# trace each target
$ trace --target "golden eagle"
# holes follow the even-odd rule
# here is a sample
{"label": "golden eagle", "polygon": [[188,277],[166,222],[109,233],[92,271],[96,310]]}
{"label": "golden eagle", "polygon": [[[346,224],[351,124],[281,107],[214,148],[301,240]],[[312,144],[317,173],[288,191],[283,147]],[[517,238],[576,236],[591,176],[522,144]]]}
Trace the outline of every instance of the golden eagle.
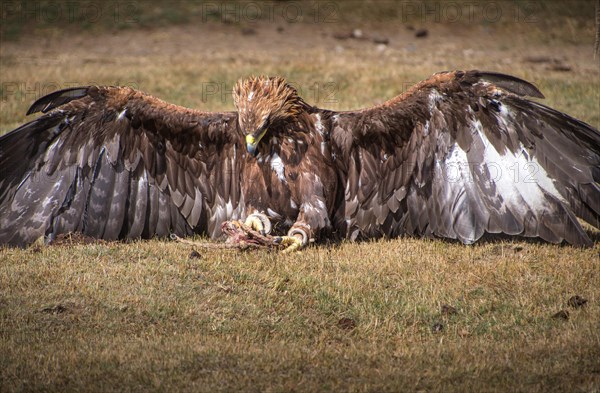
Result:
{"label": "golden eagle", "polygon": [[443,237],[471,244],[487,233],[503,233],[586,246],[593,244],[576,217],[598,228],[600,221],[600,132],[589,125],[525,97],[544,97],[534,85],[515,77],[492,72],[458,71],[438,73],[385,103],[367,109],[339,112],[317,108],[304,101],[293,87],[280,77],[253,77],[239,81],[232,90],[236,112],[209,113],[178,107],[128,87],[83,87],[60,90],[37,100],[27,112],[45,114],[0,138],[0,244],[24,246],[43,236],[49,241],[60,234],[75,232],[102,239],[144,238],[202,233],[214,238],[221,236],[221,224],[228,220],[244,220],[258,229],[270,224],[298,249],[310,240],[333,236],[354,239],[405,235]]}

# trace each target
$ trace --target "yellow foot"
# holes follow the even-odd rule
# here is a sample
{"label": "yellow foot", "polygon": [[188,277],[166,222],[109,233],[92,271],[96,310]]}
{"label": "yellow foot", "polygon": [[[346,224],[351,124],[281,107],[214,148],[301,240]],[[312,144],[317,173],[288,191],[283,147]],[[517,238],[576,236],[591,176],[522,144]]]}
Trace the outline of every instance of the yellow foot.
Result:
{"label": "yellow foot", "polygon": [[270,233],[272,228],[271,223],[268,217],[261,213],[253,213],[247,217],[244,224],[263,235],[266,235]]}
{"label": "yellow foot", "polygon": [[311,229],[306,225],[304,225],[305,228],[297,226],[293,226],[288,233],[288,235],[280,238],[280,244],[287,246],[282,252],[285,253],[296,251],[305,246],[309,241],[309,236],[307,232]]}
{"label": "yellow foot", "polygon": [[299,250],[303,245],[303,243],[302,238],[300,238],[296,236],[283,236],[278,238],[280,244],[286,246],[286,248],[281,252],[284,253],[288,253]]}

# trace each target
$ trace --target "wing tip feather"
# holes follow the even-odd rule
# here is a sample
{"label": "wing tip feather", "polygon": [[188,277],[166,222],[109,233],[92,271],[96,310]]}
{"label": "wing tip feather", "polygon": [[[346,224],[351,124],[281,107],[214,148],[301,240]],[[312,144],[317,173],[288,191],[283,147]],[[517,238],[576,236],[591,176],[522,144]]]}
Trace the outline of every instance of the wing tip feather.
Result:
{"label": "wing tip feather", "polygon": [[529,82],[514,76],[501,73],[484,71],[474,71],[475,75],[478,79],[487,81],[493,83],[498,87],[519,96],[528,96],[530,97],[544,99],[545,97],[541,91],[536,86]]}
{"label": "wing tip feather", "polygon": [[33,114],[39,112],[46,113],[51,110],[63,105],[73,100],[81,98],[88,94],[89,86],[84,87],[78,87],[59,90],[44,96],[35,101],[28,110],[26,114],[27,115]]}

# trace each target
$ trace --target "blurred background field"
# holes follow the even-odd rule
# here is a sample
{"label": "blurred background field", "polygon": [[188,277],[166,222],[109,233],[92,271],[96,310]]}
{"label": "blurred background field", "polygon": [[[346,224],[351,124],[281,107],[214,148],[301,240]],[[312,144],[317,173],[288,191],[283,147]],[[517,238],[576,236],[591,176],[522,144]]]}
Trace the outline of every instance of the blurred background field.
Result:
{"label": "blurred background field", "polygon": [[[0,250],[0,391],[571,391],[596,392],[600,390],[600,263],[598,246],[584,250],[517,239],[486,241],[470,247],[438,240],[396,239],[353,244],[319,245],[289,256],[261,252],[233,253],[199,249],[200,258],[191,257],[191,247],[162,240]],[[282,75],[294,83],[309,103],[334,109],[354,109],[383,102],[437,71],[456,69],[479,69],[509,73],[535,83],[547,97],[543,102],[599,128],[600,124],[600,61],[593,53],[596,26],[594,1],[365,1],[184,2],[186,1],[2,1],[0,36],[0,134],[26,122],[25,111],[34,100],[56,89],[89,84],[129,85],[177,104],[205,110],[234,110],[229,91],[238,78],[254,74]],[[588,301],[582,307],[568,300],[577,294]],[[589,229],[598,244],[598,231]]]}

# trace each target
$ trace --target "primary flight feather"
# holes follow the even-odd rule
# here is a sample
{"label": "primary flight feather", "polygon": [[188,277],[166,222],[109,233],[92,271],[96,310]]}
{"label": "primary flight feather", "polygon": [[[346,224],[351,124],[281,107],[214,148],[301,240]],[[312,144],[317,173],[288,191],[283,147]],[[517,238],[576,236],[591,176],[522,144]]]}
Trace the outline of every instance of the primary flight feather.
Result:
{"label": "primary flight feather", "polygon": [[525,97],[543,97],[536,87],[518,78],[491,72],[440,72],[381,105],[357,111],[337,112],[311,106],[281,77],[254,77],[238,81],[233,92],[235,112],[207,113],[176,106],[127,87],[83,87],[58,91],[36,101],[27,114],[43,111],[43,115],[0,138],[0,245],[25,246],[44,236],[48,241],[60,234],[75,232],[102,239],[147,238],[175,233],[179,236],[203,233],[217,239],[220,235],[223,221],[242,220],[261,228],[272,221],[274,230],[287,234],[300,247],[310,240],[333,236],[355,239],[398,235],[435,236],[473,243],[487,233],[503,233],[586,246],[593,244],[576,217],[600,228],[600,132],[587,124]]}

